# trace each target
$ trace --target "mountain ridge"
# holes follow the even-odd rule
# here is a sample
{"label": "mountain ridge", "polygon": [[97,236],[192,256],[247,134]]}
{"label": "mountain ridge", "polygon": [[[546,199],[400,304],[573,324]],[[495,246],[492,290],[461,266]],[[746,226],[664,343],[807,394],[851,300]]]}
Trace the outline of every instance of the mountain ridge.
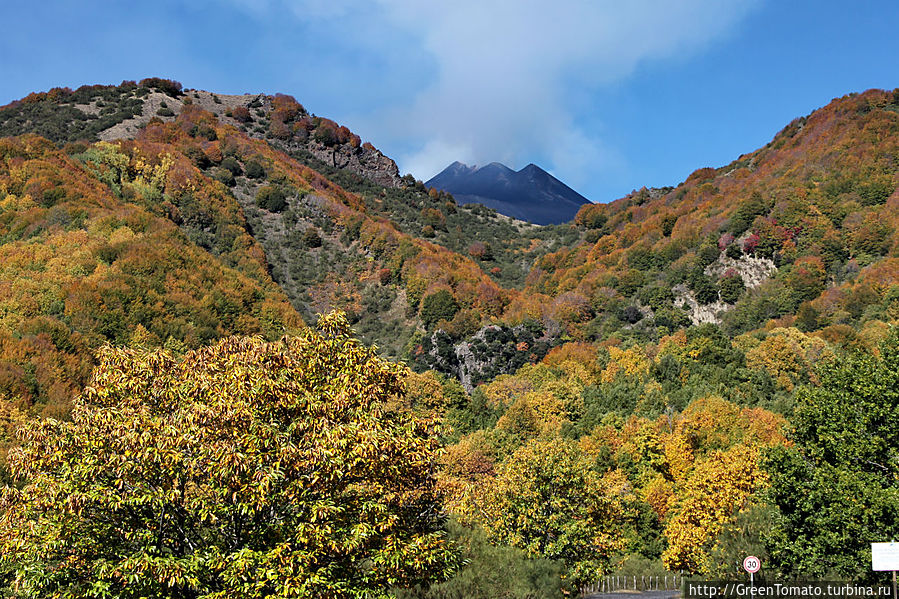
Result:
{"label": "mountain ridge", "polygon": [[499,162],[494,162],[481,166],[469,166],[459,161],[455,161],[424,184],[450,193],[462,204],[480,203],[508,216],[541,225],[569,222],[580,207],[590,201],[533,163],[516,171]]}
{"label": "mountain ridge", "polygon": [[[310,113],[292,97],[284,94],[223,94],[193,89],[182,89],[180,82],[159,78],[148,78],[140,82],[124,81],[119,86],[86,85],[75,90],[60,88],[30,94],[24,98],[0,107],[0,138],[29,123],[16,113],[31,108],[29,115],[38,114],[29,130],[56,142],[83,140],[90,141],[110,141],[118,139],[133,139],[152,120],[174,121],[184,105],[194,105],[208,111],[221,121],[234,126],[249,136],[281,144],[285,150],[301,150],[309,152],[321,160],[348,169],[387,187],[400,187],[399,171],[395,162],[336,122]],[[58,115],[38,111],[41,106],[49,108],[48,104],[61,111]]]}

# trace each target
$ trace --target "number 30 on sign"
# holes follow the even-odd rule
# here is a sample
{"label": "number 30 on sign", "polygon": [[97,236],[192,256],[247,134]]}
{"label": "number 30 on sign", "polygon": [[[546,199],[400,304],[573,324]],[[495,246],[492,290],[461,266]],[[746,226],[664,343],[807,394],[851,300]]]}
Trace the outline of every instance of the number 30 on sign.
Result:
{"label": "number 30 on sign", "polygon": [[743,566],[744,570],[751,574],[753,574],[759,571],[761,567],[761,563],[758,557],[754,556],[747,556],[743,562]]}

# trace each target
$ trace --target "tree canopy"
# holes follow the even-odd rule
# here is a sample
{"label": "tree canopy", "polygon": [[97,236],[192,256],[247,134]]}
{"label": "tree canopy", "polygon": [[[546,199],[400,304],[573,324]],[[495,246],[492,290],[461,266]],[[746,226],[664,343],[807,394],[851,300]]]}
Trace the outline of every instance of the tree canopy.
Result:
{"label": "tree canopy", "polygon": [[899,383],[899,336],[894,332],[881,346],[879,356],[857,353],[841,355],[818,370],[822,385],[803,387],[797,395],[797,404],[793,417],[793,447],[776,448],[769,456],[767,466],[771,476],[773,502],[779,509],[780,518],[769,539],[771,553],[782,571],[809,576],[870,577],[870,542],[889,540],[899,535]]}
{"label": "tree canopy", "polygon": [[19,488],[5,488],[0,526],[0,573],[20,597],[383,597],[391,586],[409,586],[450,571],[455,560],[446,540],[431,472],[438,447],[430,422],[388,410],[385,402],[403,391],[403,368],[376,357],[351,337],[344,316],[333,313],[320,319],[318,330],[270,344],[258,338],[230,338],[177,359],[165,350],[102,349],[91,382],[74,404],[71,423],[51,419],[30,421],[22,431],[22,445],[10,454],[9,465]]}
{"label": "tree canopy", "polygon": [[571,442],[535,440],[518,449],[500,468],[496,479],[471,492],[463,501],[461,512],[474,521],[480,520],[493,540],[521,549],[530,556],[562,560],[570,570],[575,580],[587,580],[606,569],[611,555],[625,547],[621,532],[623,518],[622,497],[614,498],[609,488],[614,486],[597,475]]}

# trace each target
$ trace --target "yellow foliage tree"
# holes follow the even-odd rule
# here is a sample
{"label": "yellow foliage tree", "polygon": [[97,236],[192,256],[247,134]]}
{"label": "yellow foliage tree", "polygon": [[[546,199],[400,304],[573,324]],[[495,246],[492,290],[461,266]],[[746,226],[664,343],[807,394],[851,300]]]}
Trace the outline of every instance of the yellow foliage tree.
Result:
{"label": "yellow foliage tree", "polygon": [[431,424],[386,408],[391,396],[403,393],[403,368],[380,359],[349,336],[349,325],[340,313],[321,317],[318,330],[270,344],[258,338],[230,338],[177,359],[166,351],[102,350],[98,369],[74,407],[72,421],[41,420],[28,423],[21,432],[22,446],[10,452],[10,470],[18,486],[3,489],[0,516],[0,567],[19,597],[190,597],[213,599],[232,597],[386,597],[393,586],[410,586],[447,573],[455,561],[446,541],[432,472],[439,448]]}
{"label": "yellow foliage tree", "polygon": [[647,374],[650,366],[650,362],[638,348],[633,348],[622,350],[614,346],[608,349],[610,359],[608,364],[602,372],[600,376],[600,380],[605,383],[613,382],[619,374],[629,377],[641,377]]}
{"label": "yellow foliage tree", "polygon": [[744,504],[753,492],[757,491],[767,480],[758,465],[759,449],[742,445],[736,445],[727,450],[714,452],[696,466],[692,475],[683,487],[681,503],[664,529],[669,545],[661,557],[669,570],[683,570],[693,573],[707,573],[709,565],[708,553],[721,529]]}
{"label": "yellow foliage tree", "polygon": [[814,364],[831,354],[825,341],[819,337],[806,335],[796,328],[774,328],[761,343],[746,352],[747,367],[763,369],[770,374],[781,387],[791,392],[797,384],[815,381],[813,370]]}
{"label": "yellow foliage tree", "polygon": [[470,487],[459,508],[459,513],[464,521],[481,524],[493,541],[519,547],[530,556],[564,560],[576,581],[591,579],[607,570],[611,556],[623,549],[625,543],[621,528],[624,520],[622,498],[611,490],[621,481],[613,477],[607,481],[597,475],[574,443],[557,439],[544,440],[536,439],[518,449],[498,469],[497,476],[488,483]]}

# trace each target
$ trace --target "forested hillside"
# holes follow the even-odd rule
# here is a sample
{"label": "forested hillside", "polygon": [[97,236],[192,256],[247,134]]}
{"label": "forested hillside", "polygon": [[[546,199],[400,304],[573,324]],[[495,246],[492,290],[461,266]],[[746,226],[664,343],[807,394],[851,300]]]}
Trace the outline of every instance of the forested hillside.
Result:
{"label": "forested hillside", "polygon": [[[90,373],[93,352],[104,343],[195,348],[229,334],[261,334],[274,339],[303,325],[281,289],[271,280],[261,247],[247,232],[237,206],[228,206],[221,189],[200,175],[182,155],[145,153],[137,144],[124,147],[109,144],[77,145],[61,150],[42,138],[27,136],[0,141],[0,188],[4,192],[0,205],[0,249],[4,308],[0,330],[2,361],[1,393],[20,409],[37,409],[51,415],[61,416]],[[218,220],[218,228],[202,229],[196,219]],[[177,211],[181,229],[165,215]],[[205,234],[204,246],[191,240]]]}
{"label": "forested hillside", "polygon": [[[66,489],[84,447],[53,464],[26,466],[32,443],[73,443],[91,431],[142,424],[166,456],[173,442],[164,419],[185,419],[204,443],[248,443],[276,483],[282,462],[254,436],[215,441],[203,428],[232,415],[220,401],[207,416],[195,391],[144,407],[115,374],[119,359],[135,381],[160,364],[220,364],[218,354],[291,361],[274,340],[304,335],[302,359],[316,364],[315,350],[353,351],[303,383],[287,372],[265,383],[286,397],[302,396],[296,418],[322,409],[335,435],[384,434],[385,448],[406,438],[422,442],[413,488],[389,491],[375,465],[363,494],[378,509],[375,488],[393,494],[387,503],[414,529],[407,508],[425,515],[420,532],[433,552],[434,573],[413,559],[366,582],[352,564],[324,575],[336,596],[352,596],[352,584],[408,597],[549,596],[605,573],[679,572],[734,577],[749,549],[780,575],[871,578],[864,554],[873,534],[895,535],[899,512],[895,375],[899,313],[899,90],[851,94],[789,124],[769,144],[721,168],[701,168],[676,187],[640,190],[607,205],[585,205],[570,224],[539,227],[505,218],[479,205],[458,206],[450,195],[427,188],[345,127],[310,113],[289,95],[220,96],[161,79],[33,94],[0,110],[0,402],[4,453],[14,446],[6,521],[43,522],[24,497],[43,497],[36,482],[48,476]],[[238,548],[214,543],[144,576],[238,585],[243,574],[226,569],[218,552]],[[222,480],[195,479],[211,514],[252,486],[225,459]],[[368,529],[339,528],[340,555],[407,555]],[[353,393],[378,395],[366,408],[406,424],[383,432],[358,410],[346,423],[332,414]],[[243,390],[240,357],[209,370],[209,381]],[[306,536],[293,558],[316,590],[308,552],[326,551]],[[239,407],[269,444],[253,389]],[[318,519],[339,508],[304,495],[300,481],[285,501],[311,501]],[[276,517],[264,559],[279,560],[285,530]],[[0,581],[25,580],[25,569],[0,560]],[[352,334],[408,367],[390,366],[351,340]],[[171,448],[173,482],[193,458]],[[34,543],[0,529],[0,546]],[[177,365],[184,381],[165,383],[192,389],[191,368]],[[210,538],[216,527],[202,515],[191,521]],[[326,317],[321,334],[305,330],[334,309],[346,314]],[[415,543],[416,534],[397,531],[390,543]],[[41,570],[41,550],[33,549],[29,573]],[[335,396],[325,383],[332,374],[344,388]],[[88,389],[99,351],[105,362]],[[198,562],[221,570],[207,580]],[[251,341],[219,341],[232,335],[257,336]],[[167,493],[192,494],[174,482]],[[133,414],[103,402],[121,400]],[[377,462],[375,448],[358,460]],[[450,578],[428,589],[428,578]]]}
{"label": "forested hillside", "polygon": [[[641,190],[608,205],[586,206],[575,221],[586,229],[588,242],[570,251],[557,252],[538,261],[528,280],[528,289],[557,296],[568,292],[595,311],[604,302],[617,302],[662,313],[669,331],[681,324],[670,320],[672,305],[687,305],[692,322],[718,322],[730,336],[757,329],[773,318],[807,332],[820,331],[822,337],[839,344],[870,341],[890,302],[890,288],[894,284],[897,246],[896,207],[898,202],[896,157],[899,153],[899,93],[874,90],[840,99],[806,117],[794,120],[766,146],[718,169],[701,168],[675,188]],[[603,336],[604,322],[593,321],[588,334]]]}

